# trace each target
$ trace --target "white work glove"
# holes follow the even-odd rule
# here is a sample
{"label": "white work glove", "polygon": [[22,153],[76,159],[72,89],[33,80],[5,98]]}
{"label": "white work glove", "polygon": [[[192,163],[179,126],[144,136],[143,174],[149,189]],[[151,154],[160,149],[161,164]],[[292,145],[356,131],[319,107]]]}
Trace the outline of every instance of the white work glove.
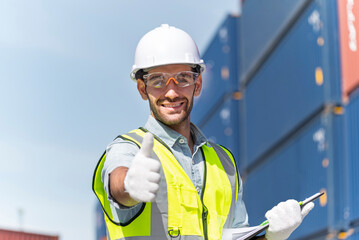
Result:
{"label": "white work glove", "polygon": [[290,199],[285,202],[281,202],[266,213],[265,216],[269,222],[269,226],[266,232],[265,236],[267,240],[284,240],[288,238],[291,234],[301,223],[304,218],[314,206],[313,202],[308,203],[301,209],[300,205],[296,200]]}
{"label": "white work glove", "polygon": [[143,139],[141,148],[134,158],[124,180],[125,191],[128,192],[131,198],[139,202],[150,202],[155,200],[156,194],[159,190],[160,174],[161,165],[159,160],[151,158],[151,154],[153,146],[153,135],[150,133],[146,133]]}

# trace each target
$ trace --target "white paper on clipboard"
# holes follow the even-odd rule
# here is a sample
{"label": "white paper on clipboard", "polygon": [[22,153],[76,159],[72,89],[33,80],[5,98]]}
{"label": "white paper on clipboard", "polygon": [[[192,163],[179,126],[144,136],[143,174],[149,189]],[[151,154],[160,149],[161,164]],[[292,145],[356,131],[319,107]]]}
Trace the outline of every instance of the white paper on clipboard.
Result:
{"label": "white paper on clipboard", "polygon": [[255,226],[251,227],[233,228],[227,229],[223,229],[222,240],[244,240],[249,238],[244,237],[252,234],[249,234],[257,230],[260,226]]}

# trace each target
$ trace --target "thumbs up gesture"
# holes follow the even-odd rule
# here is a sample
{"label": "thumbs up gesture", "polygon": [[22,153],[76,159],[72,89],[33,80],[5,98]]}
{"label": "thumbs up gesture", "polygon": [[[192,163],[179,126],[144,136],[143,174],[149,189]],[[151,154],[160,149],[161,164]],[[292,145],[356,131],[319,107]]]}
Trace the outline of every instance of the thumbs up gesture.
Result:
{"label": "thumbs up gesture", "polygon": [[161,165],[159,161],[155,159],[151,158],[151,154],[153,146],[153,135],[150,133],[146,133],[144,137],[140,151],[136,154],[128,171],[124,180],[125,191],[128,192],[131,198],[139,202],[150,202],[155,200],[156,194],[159,190],[160,174]]}

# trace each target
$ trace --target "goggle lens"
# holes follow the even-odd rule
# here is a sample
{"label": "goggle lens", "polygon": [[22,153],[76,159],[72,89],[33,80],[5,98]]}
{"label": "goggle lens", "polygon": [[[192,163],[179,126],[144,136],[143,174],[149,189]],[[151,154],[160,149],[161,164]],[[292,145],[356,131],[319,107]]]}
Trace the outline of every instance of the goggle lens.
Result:
{"label": "goggle lens", "polygon": [[199,74],[195,72],[189,71],[183,71],[176,73],[172,74],[168,73],[161,73],[159,72],[147,74],[143,76],[146,85],[149,87],[160,89],[165,87],[169,84],[172,79],[178,87],[185,87],[193,85],[196,81]]}

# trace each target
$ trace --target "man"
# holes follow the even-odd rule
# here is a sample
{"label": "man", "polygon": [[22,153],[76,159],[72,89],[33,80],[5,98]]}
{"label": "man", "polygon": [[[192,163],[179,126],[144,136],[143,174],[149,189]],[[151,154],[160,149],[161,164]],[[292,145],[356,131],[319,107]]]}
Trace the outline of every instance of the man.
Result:
{"label": "man", "polygon": [[[137,88],[142,99],[148,101],[151,114],[144,127],[118,137],[108,147],[95,170],[93,188],[103,206],[109,239],[170,239],[174,238],[189,239],[222,239],[223,228],[235,228],[248,226],[248,217],[242,198],[242,183],[232,155],[226,148],[209,142],[201,132],[190,120],[194,97],[199,95],[202,89],[202,76],[205,66],[200,57],[196,44],[188,34],[181,30],[164,24],[146,34],[139,42],[136,51],[135,60],[130,77],[137,82]],[[265,238],[272,240],[287,239],[314,205],[308,204],[302,211],[295,200],[287,200],[266,213],[270,225]]]}

